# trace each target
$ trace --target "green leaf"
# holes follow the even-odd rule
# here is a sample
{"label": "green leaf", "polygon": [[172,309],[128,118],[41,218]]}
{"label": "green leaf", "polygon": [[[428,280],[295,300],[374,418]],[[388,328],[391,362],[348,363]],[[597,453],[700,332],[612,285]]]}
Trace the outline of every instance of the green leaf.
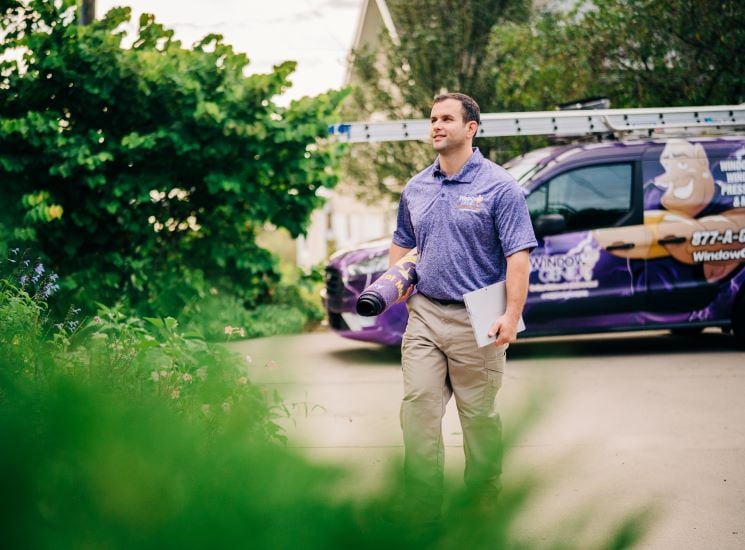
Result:
{"label": "green leaf", "polygon": [[169,330],[169,331],[173,331],[177,328],[178,324],[178,322],[175,318],[171,317],[166,317],[164,321],[165,324],[165,328]]}
{"label": "green leaf", "polygon": [[160,318],[150,317],[143,317],[144,320],[157,328],[163,329],[165,326],[164,320]]}

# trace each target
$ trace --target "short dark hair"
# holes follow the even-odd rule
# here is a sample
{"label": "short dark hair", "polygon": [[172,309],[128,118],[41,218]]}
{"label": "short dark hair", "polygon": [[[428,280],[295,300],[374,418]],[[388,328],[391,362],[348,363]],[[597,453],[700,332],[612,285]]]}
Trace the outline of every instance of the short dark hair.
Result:
{"label": "short dark hair", "polygon": [[462,106],[463,117],[465,122],[475,121],[480,126],[480,108],[474,99],[467,95],[453,92],[455,93],[444,93],[436,96],[433,101],[433,105],[447,100],[452,99],[459,101]]}

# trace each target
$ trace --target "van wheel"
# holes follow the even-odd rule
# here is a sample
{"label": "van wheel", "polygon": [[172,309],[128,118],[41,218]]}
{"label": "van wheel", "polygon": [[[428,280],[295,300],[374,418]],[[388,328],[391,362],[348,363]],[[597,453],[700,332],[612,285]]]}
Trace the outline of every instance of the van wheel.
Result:
{"label": "van wheel", "polygon": [[691,336],[695,336],[699,334],[703,331],[703,327],[698,326],[696,327],[691,327],[679,328],[671,329],[670,331],[673,335],[678,336],[685,336],[689,337]]}
{"label": "van wheel", "polygon": [[732,324],[732,331],[734,334],[735,341],[737,346],[742,349],[745,349],[745,294],[741,294],[733,309]]}

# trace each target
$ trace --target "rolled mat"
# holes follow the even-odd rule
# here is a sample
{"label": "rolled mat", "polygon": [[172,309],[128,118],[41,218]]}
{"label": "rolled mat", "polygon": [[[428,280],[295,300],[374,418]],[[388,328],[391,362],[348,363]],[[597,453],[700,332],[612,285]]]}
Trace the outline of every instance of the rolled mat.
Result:
{"label": "rolled mat", "polygon": [[412,251],[402,258],[371,284],[362,292],[357,301],[356,308],[357,313],[363,316],[375,316],[379,315],[395,304],[405,300],[410,295],[410,291],[417,281],[417,277],[415,269],[417,255],[416,251]]}

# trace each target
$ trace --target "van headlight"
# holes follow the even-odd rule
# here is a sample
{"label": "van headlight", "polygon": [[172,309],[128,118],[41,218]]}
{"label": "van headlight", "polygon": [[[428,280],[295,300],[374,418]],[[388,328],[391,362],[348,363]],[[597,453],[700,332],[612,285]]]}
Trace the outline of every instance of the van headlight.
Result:
{"label": "van headlight", "polygon": [[363,261],[350,264],[345,267],[345,270],[348,276],[355,276],[368,275],[380,272],[385,272],[388,268],[388,255],[382,255],[380,256],[374,256]]}

